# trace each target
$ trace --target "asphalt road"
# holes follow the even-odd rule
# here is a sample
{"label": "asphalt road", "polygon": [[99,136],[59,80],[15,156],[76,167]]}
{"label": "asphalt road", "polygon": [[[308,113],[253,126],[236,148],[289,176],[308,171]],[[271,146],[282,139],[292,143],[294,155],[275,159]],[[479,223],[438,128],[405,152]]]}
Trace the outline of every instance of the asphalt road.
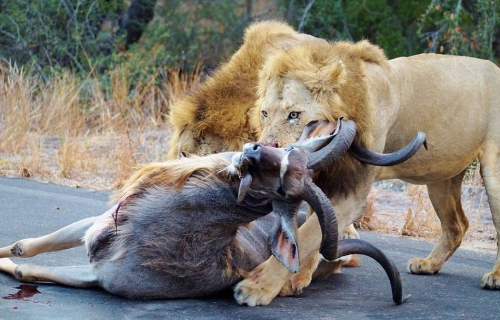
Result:
{"label": "asphalt road", "polygon": [[[482,274],[493,267],[494,255],[462,250],[457,251],[439,274],[432,276],[419,276],[405,273],[406,261],[415,256],[426,256],[432,248],[432,244],[401,237],[395,237],[371,233],[362,233],[361,237],[382,249],[396,264],[402,274],[404,293],[413,295],[404,305],[396,306],[392,301],[389,283],[383,270],[369,258],[362,256],[362,267],[344,269],[342,274],[332,276],[325,281],[312,283],[299,297],[276,298],[269,306],[252,308],[237,305],[229,292],[216,297],[196,299],[153,301],[129,300],[112,295],[100,290],[86,290],[69,288],[48,284],[38,284],[38,293],[26,300],[12,299],[18,291],[20,283],[6,274],[0,274],[0,319],[231,319],[500,319],[500,291],[481,290],[479,285]],[[0,177],[0,246],[6,246],[19,239],[46,234],[77,220],[102,213],[107,207],[108,193],[77,189],[25,180]],[[30,259],[34,263],[45,265],[66,265],[87,263],[85,251],[82,247],[61,252],[46,254]]]}

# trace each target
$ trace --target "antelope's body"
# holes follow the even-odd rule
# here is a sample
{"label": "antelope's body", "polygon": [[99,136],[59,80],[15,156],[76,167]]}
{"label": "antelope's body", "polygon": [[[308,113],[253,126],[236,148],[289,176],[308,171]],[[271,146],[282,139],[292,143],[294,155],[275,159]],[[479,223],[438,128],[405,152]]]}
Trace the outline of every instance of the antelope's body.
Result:
{"label": "antelope's body", "polygon": [[[204,165],[199,166],[199,159],[187,159],[148,166],[135,176],[123,190],[126,194],[125,198],[102,215],[82,220],[44,237],[22,240],[11,246],[0,249],[0,257],[16,256],[29,257],[42,252],[62,250],[72,246],[85,244],[91,264],[85,266],[48,268],[29,265],[16,266],[7,259],[0,259],[0,269],[12,272],[20,281],[51,281],[77,287],[100,287],[111,293],[132,298],[178,298],[208,295],[235,284],[246,272],[251,270],[271,255],[267,243],[268,234],[276,219],[275,215],[264,216],[271,211],[270,205],[250,206],[237,204],[238,181],[229,182],[230,178],[225,168],[229,165],[231,153],[204,158]],[[179,166],[186,175],[192,172],[183,185],[173,174],[180,174]]]}

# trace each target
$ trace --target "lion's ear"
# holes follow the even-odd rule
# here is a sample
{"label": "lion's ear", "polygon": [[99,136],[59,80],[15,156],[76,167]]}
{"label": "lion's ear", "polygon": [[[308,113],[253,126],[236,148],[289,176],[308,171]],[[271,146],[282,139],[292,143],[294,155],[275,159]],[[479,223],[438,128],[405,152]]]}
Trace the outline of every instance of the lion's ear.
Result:
{"label": "lion's ear", "polygon": [[337,89],[342,84],[346,81],[346,73],[344,64],[341,59],[336,62],[328,66],[329,70],[328,71],[327,77],[331,83],[331,89]]}
{"label": "lion's ear", "polygon": [[311,77],[306,84],[311,90],[317,94],[327,94],[331,93],[339,88],[346,80],[346,72],[345,67],[342,61],[338,59],[338,61],[324,66],[316,73],[316,77]]}
{"label": "lion's ear", "polygon": [[333,63],[322,66],[319,70],[311,68],[308,70],[301,70],[295,71],[295,75],[306,85],[308,89],[312,91],[317,96],[322,96],[330,94],[341,86],[346,81],[346,72],[345,67],[342,61],[339,60]]}

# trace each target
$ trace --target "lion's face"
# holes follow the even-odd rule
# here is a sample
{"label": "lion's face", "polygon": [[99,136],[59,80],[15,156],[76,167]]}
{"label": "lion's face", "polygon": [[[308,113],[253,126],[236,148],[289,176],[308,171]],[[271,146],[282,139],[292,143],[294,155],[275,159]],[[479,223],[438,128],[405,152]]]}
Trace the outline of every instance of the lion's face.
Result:
{"label": "lion's face", "polygon": [[294,142],[299,138],[305,126],[310,122],[316,120],[326,120],[320,102],[314,99],[313,95],[303,83],[293,78],[280,81],[270,81],[265,93],[261,98],[260,103],[260,118],[262,126],[262,131],[259,141],[263,143],[275,145],[282,147]]}
{"label": "lion's face", "polygon": [[177,154],[171,156],[171,158],[187,157],[193,155],[204,156],[229,150],[228,141],[227,141],[218,135],[208,132],[197,132],[196,130],[188,129],[184,129],[179,136],[177,146]]}

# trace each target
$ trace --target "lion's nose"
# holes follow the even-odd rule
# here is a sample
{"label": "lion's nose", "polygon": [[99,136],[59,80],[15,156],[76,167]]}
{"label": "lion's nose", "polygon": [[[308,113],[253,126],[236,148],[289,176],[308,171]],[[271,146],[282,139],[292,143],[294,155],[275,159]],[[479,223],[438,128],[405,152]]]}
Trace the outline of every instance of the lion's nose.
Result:
{"label": "lion's nose", "polygon": [[264,143],[264,145],[273,147],[278,148],[282,147],[281,146],[278,142],[275,142],[276,138],[274,135],[269,135],[268,134],[266,143]]}

